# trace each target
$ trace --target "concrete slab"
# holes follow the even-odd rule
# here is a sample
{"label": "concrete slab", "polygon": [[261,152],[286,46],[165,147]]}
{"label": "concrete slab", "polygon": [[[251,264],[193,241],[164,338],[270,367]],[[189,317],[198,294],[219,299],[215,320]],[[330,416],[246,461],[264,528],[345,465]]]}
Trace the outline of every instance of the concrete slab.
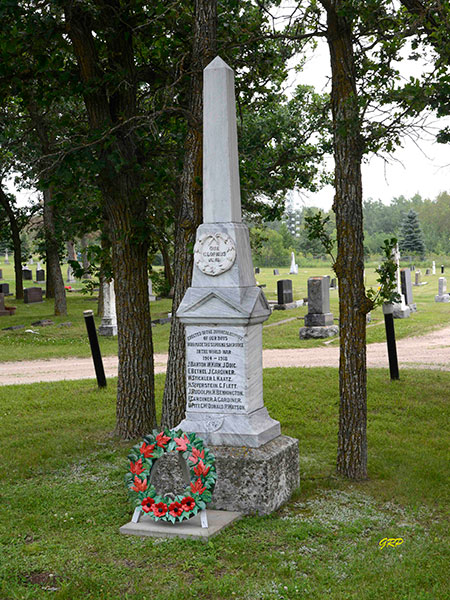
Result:
{"label": "concrete slab", "polygon": [[241,518],[242,514],[238,512],[215,510],[207,509],[208,528],[201,528],[200,513],[186,521],[174,524],[154,521],[147,515],[142,515],[138,523],[130,522],[119,528],[120,533],[127,535],[134,535],[142,537],[170,538],[175,537],[201,540],[205,542],[216,535],[223,529],[235,521]]}

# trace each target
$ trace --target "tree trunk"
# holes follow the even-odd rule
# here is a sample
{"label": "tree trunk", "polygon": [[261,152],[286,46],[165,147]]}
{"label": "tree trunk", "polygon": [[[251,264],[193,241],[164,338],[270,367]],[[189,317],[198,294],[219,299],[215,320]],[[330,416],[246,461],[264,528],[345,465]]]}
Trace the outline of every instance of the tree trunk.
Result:
{"label": "tree trunk", "polygon": [[[100,3],[95,23],[88,4],[65,1],[65,13],[67,29],[79,67],[84,89],[84,98],[91,131],[104,135],[106,142],[99,141],[96,151],[99,162],[98,183],[102,195],[112,249],[112,270],[114,275],[118,329],[119,363],[116,414],[116,433],[123,439],[138,437],[152,430],[156,425],[156,413],[154,399],[154,374],[152,337],[148,291],[148,273],[147,269],[148,241],[141,228],[147,214],[147,196],[141,189],[142,175],[139,168],[143,157],[131,122],[138,114],[136,106],[136,79],[132,29],[127,24],[128,8],[116,0],[112,0],[106,4]],[[110,90],[108,80],[111,73],[121,75],[122,85]],[[101,40],[93,37],[97,26],[103,26]],[[101,43],[105,57],[100,60],[97,49]],[[115,127],[114,136],[108,137],[108,129]],[[103,69],[112,69],[105,73]]]}
{"label": "tree trunk", "polygon": [[88,239],[87,235],[85,235],[81,238],[82,256],[82,265],[84,270],[83,277],[85,279],[91,279],[91,275],[89,271],[90,265],[87,254]]}
{"label": "tree trunk", "polygon": [[[185,293],[191,282],[193,265],[193,257],[192,248],[194,244],[196,231],[202,220],[202,191],[200,182],[202,178],[202,162],[203,70],[214,57],[216,50],[217,0],[195,0],[193,43],[191,66],[192,73],[189,94],[190,123],[185,144],[185,153],[180,185],[179,211],[177,217],[175,232],[174,277],[174,294],[172,310],[174,316]],[[163,400],[162,417],[162,427],[174,427],[184,418],[186,405],[185,350],[185,327],[176,317],[172,321],[169,344],[169,355]]]}
{"label": "tree trunk", "polygon": [[52,271],[49,267],[50,262],[49,261],[49,254],[47,249],[46,252],[46,260],[45,258],[46,266],[46,299],[55,299],[55,288]]}
{"label": "tree trunk", "polygon": [[21,249],[20,229],[19,228],[16,216],[7,196],[0,186],[0,203],[3,207],[7,215],[11,229],[11,234],[13,245],[14,255],[15,287],[16,293],[15,295],[16,299],[23,299],[24,295],[23,290],[23,276],[22,272]]}
{"label": "tree trunk", "polygon": [[59,246],[55,228],[56,214],[56,209],[52,202],[52,192],[51,188],[46,188],[43,193],[44,197],[43,217],[47,259],[47,277],[53,282],[54,300],[54,313],[56,316],[63,315],[67,315],[66,297],[58,250]]}
{"label": "tree trunk", "polygon": [[172,269],[169,253],[167,248],[167,244],[165,240],[161,239],[158,243],[158,246],[161,252],[164,268],[164,274],[166,281],[167,279],[169,290],[173,287],[174,283],[174,279]]}
{"label": "tree trunk", "polygon": [[367,408],[366,371],[366,315],[370,304],[366,297],[363,278],[364,262],[361,167],[362,151],[361,121],[358,106],[355,67],[352,42],[352,28],[340,6],[343,2],[339,0],[329,1],[322,0],[327,12],[327,37],[330,53],[332,76],[332,90],[331,95],[333,122],[335,171],[335,195],[333,209],[336,215],[336,221],[338,248],[335,269],[339,282],[340,346],[340,400],[337,469],[339,474],[352,479],[362,479],[367,477],[367,443],[366,430]]}

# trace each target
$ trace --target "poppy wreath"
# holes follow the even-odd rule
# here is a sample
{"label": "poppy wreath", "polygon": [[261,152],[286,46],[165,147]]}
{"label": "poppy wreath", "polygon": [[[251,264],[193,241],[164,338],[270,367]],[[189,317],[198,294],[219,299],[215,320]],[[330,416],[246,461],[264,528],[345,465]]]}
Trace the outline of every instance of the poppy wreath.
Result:
{"label": "poppy wreath", "polygon": [[[202,440],[193,433],[187,434],[179,430],[166,430],[159,432],[155,429],[152,434],[144,437],[143,442],[134,446],[128,456],[130,462],[129,470],[124,477],[130,500],[135,508],[139,508],[154,520],[175,523],[188,519],[197,514],[199,510],[206,508],[206,504],[211,501],[212,495],[217,478],[214,455],[205,447]],[[187,462],[190,476],[190,483],[184,494],[169,498],[157,494],[154,486],[149,482],[151,470],[156,460],[168,452],[179,452]]]}

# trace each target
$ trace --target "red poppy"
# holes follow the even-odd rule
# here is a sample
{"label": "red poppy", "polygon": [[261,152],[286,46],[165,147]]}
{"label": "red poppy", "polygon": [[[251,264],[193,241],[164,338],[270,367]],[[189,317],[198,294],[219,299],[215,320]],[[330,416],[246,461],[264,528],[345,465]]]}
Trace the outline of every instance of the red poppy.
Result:
{"label": "red poppy", "polygon": [[160,502],[152,505],[152,509],[154,514],[159,517],[164,516],[167,512],[168,508],[166,504],[164,502]]}
{"label": "red poppy", "polygon": [[146,497],[148,498],[143,499],[141,503],[141,504],[143,511],[147,513],[151,511],[154,504],[154,499],[150,497]]}
{"label": "red poppy", "polygon": [[186,434],[184,434],[184,438],[174,438],[174,440],[177,444],[177,450],[180,451],[186,451],[187,449],[187,444],[189,443],[189,439],[187,438]]}
{"label": "red poppy", "polygon": [[156,437],[156,444],[161,447],[164,447],[171,438],[167,436],[164,435],[164,432],[160,432]]}
{"label": "red poppy", "polygon": [[171,516],[177,517],[181,515],[183,511],[182,505],[178,502],[174,502],[169,505],[169,512]]}
{"label": "red poppy", "polygon": [[142,492],[146,490],[147,488],[147,481],[146,477],[143,482],[139,477],[135,476],[134,479],[134,484],[131,488],[133,491],[138,492]]}
{"label": "red poppy", "polygon": [[194,467],[194,472],[199,478],[201,475],[206,476],[210,469],[210,467],[206,467],[202,461],[200,460],[196,467]]}
{"label": "red poppy", "polygon": [[131,473],[136,474],[134,475],[139,475],[145,470],[143,466],[142,465],[142,459],[140,459],[134,463],[130,462],[130,469]]}
{"label": "red poppy", "polygon": [[155,444],[150,445],[143,442],[142,446],[141,444],[140,450],[141,454],[143,454],[145,458],[152,458],[153,454],[152,453],[155,447]]}
{"label": "red poppy", "polygon": [[195,484],[191,483],[190,484],[192,494],[197,492],[200,494],[202,494],[205,490],[206,488],[202,486],[202,481],[200,477],[196,480]]}
{"label": "red poppy", "polygon": [[191,497],[186,497],[182,499],[181,504],[184,511],[188,512],[192,510],[195,506],[195,500]]}
{"label": "red poppy", "polygon": [[189,460],[193,462],[195,465],[199,459],[200,458],[204,458],[204,450],[203,450],[200,452],[197,448],[193,447],[192,450],[192,456],[189,457]]}

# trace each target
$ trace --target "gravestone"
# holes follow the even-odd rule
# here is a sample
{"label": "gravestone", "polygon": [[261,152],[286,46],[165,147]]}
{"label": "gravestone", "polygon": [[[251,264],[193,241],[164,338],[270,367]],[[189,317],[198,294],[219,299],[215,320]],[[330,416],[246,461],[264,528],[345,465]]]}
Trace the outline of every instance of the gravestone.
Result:
{"label": "gravestone", "polygon": [[100,326],[99,325],[98,331],[99,335],[106,336],[117,336],[117,327],[116,308],[115,299],[114,282],[112,279],[110,282],[106,281],[103,282],[103,314]]}
{"label": "gravestone", "polygon": [[279,270],[277,269],[273,269],[273,275],[279,275]]}
{"label": "gravestone", "polygon": [[5,296],[13,295],[9,293],[9,284],[7,283],[3,283],[1,284],[0,285],[0,293],[1,293]]}
{"label": "gravestone", "polygon": [[428,276],[430,275],[430,268],[427,268],[426,271],[425,275]]}
{"label": "gravestone", "polygon": [[435,275],[436,273],[436,268],[435,261],[432,261],[432,275]]}
{"label": "gravestone", "polygon": [[13,314],[14,314],[15,308],[12,310],[5,308],[4,294],[2,293],[0,293],[0,316],[9,316]]}
{"label": "gravestone", "polygon": [[4,264],[10,264],[9,261],[8,255],[8,251],[6,249],[5,252]]}
{"label": "gravestone", "polygon": [[446,282],[446,278],[444,277],[440,277],[438,281],[438,295],[435,296],[435,302],[450,302],[450,294],[447,293]]}
{"label": "gravestone", "polygon": [[411,279],[411,272],[409,268],[400,268],[401,284],[401,292],[404,296],[406,305],[409,307],[411,312],[417,312],[417,307],[413,300],[412,284]]}
{"label": "gravestone", "polygon": [[273,305],[273,309],[278,310],[285,310],[297,308],[299,306],[304,303],[294,302],[293,297],[292,280],[277,280],[277,304]]}
{"label": "gravestone", "polygon": [[43,302],[43,292],[42,288],[38,287],[33,287],[29,288],[25,288],[24,291],[24,303],[28,304],[35,303]]}
{"label": "gravestone", "polygon": [[441,266],[441,274],[444,274],[445,268],[443,264]]}
{"label": "gravestone", "polygon": [[3,273],[1,268],[0,271],[0,280],[3,279]]}
{"label": "gravestone", "polygon": [[289,274],[298,274],[298,266],[295,261],[295,256],[294,252],[291,252],[291,262]]}
{"label": "gravestone", "polygon": [[72,283],[76,281],[74,274],[73,269],[70,264],[67,267],[67,275],[66,282],[68,283]]}
{"label": "gravestone", "polygon": [[415,273],[415,281],[414,285],[416,286],[420,286],[421,284],[421,271],[419,270],[418,269]]}
{"label": "gravestone", "polygon": [[255,267],[255,274],[259,274],[260,273],[260,269],[259,267]]}
{"label": "gravestone", "polygon": [[330,282],[330,289],[336,289],[337,287],[337,280],[336,278],[332,278]]}
{"label": "gravestone", "polygon": [[36,280],[37,282],[41,282],[45,281],[45,270],[41,269],[37,269],[36,272]]}
{"label": "gravestone", "polygon": [[25,268],[23,268],[22,271],[23,280],[32,281],[32,273],[31,269]]}
{"label": "gravestone", "polygon": [[152,281],[149,277],[148,282],[148,288],[149,298],[149,302],[153,302],[156,301],[156,297],[153,293],[152,288]]}
{"label": "gravestone", "polygon": [[308,312],[305,318],[305,326],[300,329],[299,333],[300,339],[321,338],[331,337],[338,334],[338,326],[334,325],[333,315],[330,311],[329,292],[330,277],[326,276],[318,276],[308,278]]}
{"label": "gravestone", "polygon": [[176,313],[186,330],[186,373],[187,401],[185,418],[177,427],[198,434],[212,450],[216,458],[218,478],[211,507],[248,513],[270,513],[287,500],[299,483],[298,441],[280,434],[280,424],[269,416],[263,400],[262,369],[262,324],[272,313],[262,290],[256,284],[252,264],[248,227],[241,221],[241,209],[233,71],[218,56],[204,70],[203,222],[197,230],[192,281]]}
{"label": "gravestone", "polygon": [[393,318],[407,318],[410,316],[411,310],[407,304],[405,298],[404,294],[402,292],[401,282],[400,265],[400,254],[398,244],[397,244],[393,251],[393,258],[397,265],[396,273],[397,293],[400,297],[400,301],[393,304]]}

